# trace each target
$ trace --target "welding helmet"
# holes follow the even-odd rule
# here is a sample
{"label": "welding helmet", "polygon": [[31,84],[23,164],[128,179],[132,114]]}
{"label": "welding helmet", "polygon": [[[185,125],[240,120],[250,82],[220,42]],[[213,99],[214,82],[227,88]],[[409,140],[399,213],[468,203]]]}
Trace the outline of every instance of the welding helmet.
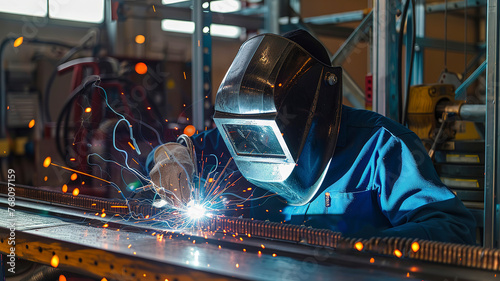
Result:
{"label": "welding helmet", "polygon": [[[320,42],[305,31],[297,31],[288,38],[272,34],[264,34],[256,36],[243,43],[222,82],[216,95],[214,121],[239,170],[246,179],[257,186],[280,195],[291,205],[303,205],[311,200],[319,188],[325,176],[335,149],[340,122],[342,98],[341,67],[331,67],[328,54]],[[322,62],[303,46],[304,45],[310,50],[322,50]]]}

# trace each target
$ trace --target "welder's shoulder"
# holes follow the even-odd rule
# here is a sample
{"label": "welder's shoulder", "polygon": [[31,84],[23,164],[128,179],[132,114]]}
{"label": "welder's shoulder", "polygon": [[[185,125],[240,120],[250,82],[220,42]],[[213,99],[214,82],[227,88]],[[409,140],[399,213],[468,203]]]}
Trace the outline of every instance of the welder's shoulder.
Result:
{"label": "welder's shoulder", "polygon": [[370,131],[372,134],[382,129],[383,130],[398,138],[417,137],[412,131],[398,123],[373,111],[352,108],[347,106],[343,106],[343,111],[342,118],[346,118],[340,122],[346,121],[347,124],[342,124],[347,126],[351,129],[358,129]]}

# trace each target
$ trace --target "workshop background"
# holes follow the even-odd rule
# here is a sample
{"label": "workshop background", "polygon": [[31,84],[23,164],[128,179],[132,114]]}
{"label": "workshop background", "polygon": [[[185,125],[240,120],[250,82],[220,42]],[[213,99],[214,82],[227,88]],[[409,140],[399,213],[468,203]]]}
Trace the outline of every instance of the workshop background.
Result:
{"label": "workshop background", "polygon": [[[132,194],[142,183],[111,161],[123,162],[122,150],[133,156],[132,168],[145,173],[144,163],[151,149],[161,143],[175,140],[182,132],[189,135],[215,127],[211,119],[216,92],[240,46],[247,38],[266,32],[281,34],[301,27],[319,38],[329,51],[334,66],[342,66],[344,103],[352,107],[373,110],[407,126],[420,137],[432,158],[442,181],[453,190],[476,217],[478,244],[488,248],[498,248],[500,239],[499,197],[500,185],[497,175],[500,167],[499,99],[499,29],[497,0],[355,0],[349,1],[301,0],[162,0],[17,0],[0,2],[0,180],[7,183],[11,170],[15,171],[17,185],[33,186],[44,190],[116,199],[122,196],[113,188],[102,188],[103,181],[117,184],[123,193]],[[97,89],[80,94],[85,81],[93,81],[94,75],[101,76],[100,86],[106,90],[107,99]],[[113,144],[114,137],[122,141]]]}

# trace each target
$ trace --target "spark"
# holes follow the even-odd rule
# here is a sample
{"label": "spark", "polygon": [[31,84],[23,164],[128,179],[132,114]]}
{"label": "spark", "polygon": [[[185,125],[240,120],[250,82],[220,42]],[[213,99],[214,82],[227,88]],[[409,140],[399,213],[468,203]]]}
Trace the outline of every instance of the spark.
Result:
{"label": "spark", "polygon": [[65,183],[62,187],[62,192],[65,193],[68,191],[68,187]]}
{"label": "spark", "polygon": [[87,107],[85,110],[86,113],[90,113],[92,109],[90,108],[92,107]]}
{"label": "spark", "polygon": [[139,36],[138,34],[135,38],[135,42],[138,44],[142,44],[144,43],[146,39],[144,35],[139,34]]}
{"label": "spark", "polygon": [[396,249],[395,251],[394,249],[394,255],[399,258],[403,257],[402,256],[402,252],[400,250]]}
{"label": "spark", "polygon": [[420,248],[420,246],[418,242],[414,242],[411,244],[411,248],[413,252],[418,252]]}
{"label": "spark", "polygon": [[43,165],[46,169],[50,164],[51,166],[51,157],[46,157],[43,163]]}
{"label": "spark", "polygon": [[111,182],[95,176],[79,171],[63,166],[54,163],[50,163],[50,165],[52,165],[69,171],[73,171],[73,172],[77,173],[94,178],[105,182],[111,184]]}
{"label": "spark", "polygon": [[77,196],[79,195],[79,189],[77,188],[75,188],[72,193],[72,195],[76,197]]}
{"label": "spark", "polygon": [[77,175],[78,174],[74,173],[72,174],[70,179],[73,181],[75,181],[77,179]]}
{"label": "spark", "polygon": [[147,73],[148,68],[146,64],[142,62],[138,62],[135,66],[135,70],[138,74],[142,75]]}
{"label": "spark", "polygon": [[134,150],[136,149],[132,143],[130,142],[128,142],[129,146]]}
{"label": "spark", "polygon": [[360,242],[356,242],[354,247],[359,251],[362,251],[364,247],[363,243]]}
{"label": "spark", "polygon": [[50,263],[52,267],[57,268],[59,264],[59,257],[57,255],[53,255],[53,257],[51,259]]}
{"label": "spark", "polygon": [[14,41],[13,46],[15,47],[19,47],[23,42],[24,38],[23,37],[19,37]]}
{"label": "spark", "polygon": [[29,122],[28,126],[29,128],[33,128],[35,125],[35,119],[33,119]]}

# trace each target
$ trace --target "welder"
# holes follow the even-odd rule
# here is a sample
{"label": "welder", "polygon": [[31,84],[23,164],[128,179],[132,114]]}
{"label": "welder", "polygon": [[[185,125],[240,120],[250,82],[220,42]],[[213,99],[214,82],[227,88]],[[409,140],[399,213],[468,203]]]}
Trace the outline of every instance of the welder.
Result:
{"label": "welder", "polygon": [[[463,204],[441,181],[419,138],[404,126],[371,111],[355,109],[342,105],[342,69],[332,66],[327,52],[320,42],[304,30],[296,30],[283,35],[261,34],[244,42],[217,91],[214,119],[217,128],[193,136],[191,140],[197,153],[217,155],[222,163],[232,157],[237,169],[254,188],[279,195],[256,203],[252,209],[252,217],[334,230],[353,237],[395,236],[459,243],[475,244],[475,220]],[[165,164],[175,162],[176,153],[155,153],[155,166],[150,174],[153,182],[159,186],[167,186],[170,179]],[[191,178],[197,164],[185,153],[177,158],[189,163],[182,169],[183,177]]]}

